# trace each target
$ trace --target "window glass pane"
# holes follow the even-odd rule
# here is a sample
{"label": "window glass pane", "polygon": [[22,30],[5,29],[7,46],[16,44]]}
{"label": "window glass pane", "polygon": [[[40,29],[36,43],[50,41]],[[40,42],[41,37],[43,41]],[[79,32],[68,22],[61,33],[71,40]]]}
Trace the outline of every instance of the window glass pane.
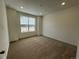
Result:
{"label": "window glass pane", "polygon": [[27,24],[28,26],[28,17],[24,16],[20,16],[20,24]]}
{"label": "window glass pane", "polygon": [[35,18],[29,17],[29,25],[35,25]]}
{"label": "window glass pane", "polygon": [[21,27],[21,32],[28,32],[28,27]]}
{"label": "window glass pane", "polygon": [[35,18],[29,17],[29,31],[35,31]]}
{"label": "window glass pane", "polygon": [[21,32],[28,32],[28,17],[24,16],[20,16],[20,22],[21,28]]}
{"label": "window glass pane", "polygon": [[25,16],[21,15],[20,18],[20,20],[21,32],[24,32],[35,31],[35,27],[36,19],[32,17]]}

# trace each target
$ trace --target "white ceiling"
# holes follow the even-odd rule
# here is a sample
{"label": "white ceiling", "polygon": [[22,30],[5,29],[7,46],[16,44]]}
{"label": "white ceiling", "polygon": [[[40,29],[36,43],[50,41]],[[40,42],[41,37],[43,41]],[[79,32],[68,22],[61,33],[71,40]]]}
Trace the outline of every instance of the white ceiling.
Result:
{"label": "white ceiling", "polygon": [[[43,13],[41,14],[42,16],[47,14],[53,12],[65,9],[66,8],[70,8],[68,7],[74,6],[79,4],[79,0],[6,0],[5,1],[7,5],[8,6],[22,12],[24,12],[35,15],[40,16],[40,13]],[[63,3],[65,1],[66,3],[66,5],[62,6],[61,5],[62,1]],[[22,9],[19,7],[21,6],[25,7]]]}

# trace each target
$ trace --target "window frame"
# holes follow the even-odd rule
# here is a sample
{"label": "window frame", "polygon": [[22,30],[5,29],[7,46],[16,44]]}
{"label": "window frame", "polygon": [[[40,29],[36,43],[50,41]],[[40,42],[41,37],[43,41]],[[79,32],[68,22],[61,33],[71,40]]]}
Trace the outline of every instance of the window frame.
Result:
{"label": "window frame", "polygon": [[[22,16],[28,17],[28,31],[27,32],[25,31],[26,32],[21,32],[21,26],[22,28],[21,24],[21,20],[20,23],[20,32],[23,33],[34,32],[38,31],[37,30],[37,26],[36,23],[37,25],[37,20],[36,19],[38,19],[34,16],[22,15],[19,16],[21,17]],[[35,18],[35,29],[34,31],[29,31],[29,17],[34,18]],[[20,18],[20,19],[21,19],[22,18]]]}

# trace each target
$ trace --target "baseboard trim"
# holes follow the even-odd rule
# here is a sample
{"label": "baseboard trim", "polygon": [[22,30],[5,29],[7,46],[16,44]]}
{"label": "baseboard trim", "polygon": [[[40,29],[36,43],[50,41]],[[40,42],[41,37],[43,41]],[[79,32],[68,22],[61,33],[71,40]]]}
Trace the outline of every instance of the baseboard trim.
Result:
{"label": "baseboard trim", "polygon": [[31,36],[20,38],[19,39],[14,41],[10,41],[10,43],[13,43],[18,41],[21,40],[33,37],[38,36],[43,36],[41,35],[33,35]]}
{"label": "baseboard trim", "polygon": [[44,37],[55,40],[56,41],[58,41],[69,45],[73,46],[77,48],[77,46],[66,42],[60,41],[54,38],[49,37],[44,35],[41,35]]}
{"label": "baseboard trim", "polygon": [[25,39],[37,36],[38,35],[32,35],[34,36],[23,37],[24,38],[19,38],[19,40]]}
{"label": "baseboard trim", "polygon": [[18,41],[21,40],[29,38],[38,36],[42,36],[49,39],[53,39],[53,40],[61,42],[69,45],[73,46],[77,48],[77,46],[72,44],[70,44],[66,42],[60,41],[54,38],[49,37],[44,35],[35,35],[31,36],[22,38],[17,39],[19,40],[12,41],[9,43],[13,43]]}
{"label": "baseboard trim", "polygon": [[14,41],[10,41],[10,43],[13,43],[18,41],[20,39]]}

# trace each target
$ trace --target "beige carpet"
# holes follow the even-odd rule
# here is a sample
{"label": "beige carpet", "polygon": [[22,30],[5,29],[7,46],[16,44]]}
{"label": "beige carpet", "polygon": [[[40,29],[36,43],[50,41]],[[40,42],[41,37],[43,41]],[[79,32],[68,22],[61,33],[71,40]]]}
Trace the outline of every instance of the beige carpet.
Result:
{"label": "beige carpet", "polygon": [[68,44],[63,43],[59,41],[58,41],[48,38],[40,36],[41,37],[34,37],[21,40],[17,41],[18,42],[11,43],[9,50],[8,59],[75,59],[76,51],[76,47]]}

